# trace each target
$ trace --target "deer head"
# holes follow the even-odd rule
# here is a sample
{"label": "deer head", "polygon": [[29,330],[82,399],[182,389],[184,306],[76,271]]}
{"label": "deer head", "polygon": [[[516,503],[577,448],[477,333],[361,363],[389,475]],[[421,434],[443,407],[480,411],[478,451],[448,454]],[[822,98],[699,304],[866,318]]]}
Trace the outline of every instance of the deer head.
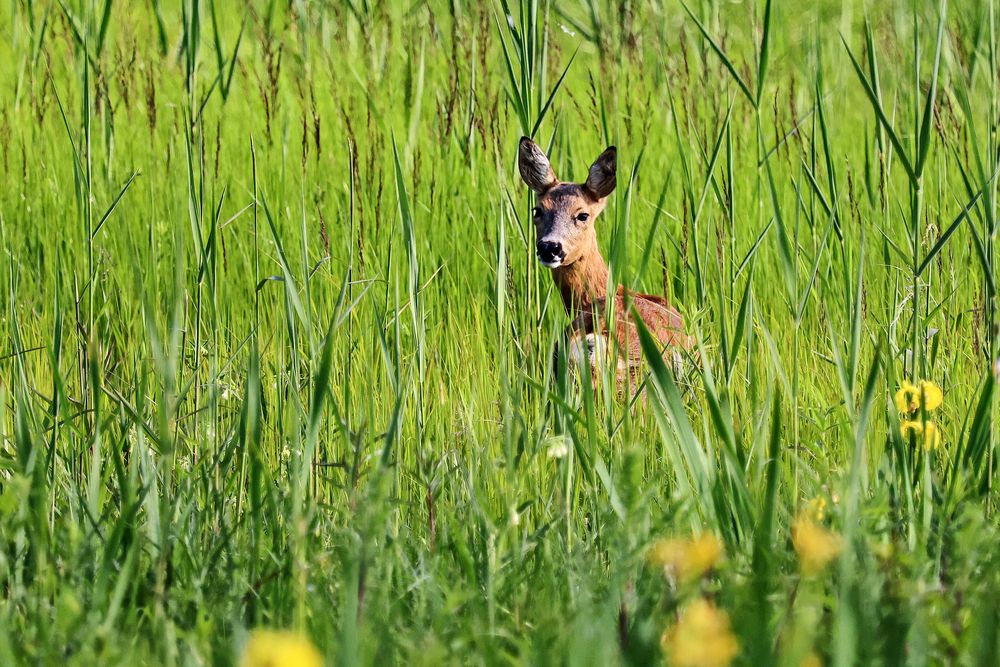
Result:
{"label": "deer head", "polygon": [[606,199],[616,186],[616,150],[614,146],[608,147],[594,162],[584,183],[563,183],[556,178],[549,161],[540,147],[527,137],[522,137],[519,144],[518,165],[523,180],[539,197],[532,212],[536,233],[536,250],[539,261],[548,268],[567,267],[597,252],[595,221],[606,205]]}

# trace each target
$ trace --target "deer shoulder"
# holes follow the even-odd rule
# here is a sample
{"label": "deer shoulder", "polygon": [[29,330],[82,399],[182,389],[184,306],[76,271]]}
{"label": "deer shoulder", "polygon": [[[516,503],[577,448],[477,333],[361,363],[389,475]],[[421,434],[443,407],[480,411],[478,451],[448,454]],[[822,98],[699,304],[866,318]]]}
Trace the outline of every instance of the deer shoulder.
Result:
{"label": "deer shoulder", "polygon": [[[612,349],[618,349],[618,358],[614,361],[619,371],[637,369],[642,357],[641,343],[632,309],[655,340],[659,343],[665,359],[676,370],[681,370],[685,351],[691,350],[694,341],[684,332],[682,316],[666,299],[653,295],[628,292],[620,287],[612,302],[605,298],[596,299],[589,308],[581,310],[571,323],[567,332],[570,359],[578,363],[583,361],[582,355],[586,354],[593,368],[605,362],[602,358]],[[614,347],[610,340],[609,319],[613,325]],[[609,308],[613,308],[613,317],[609,317]]]}

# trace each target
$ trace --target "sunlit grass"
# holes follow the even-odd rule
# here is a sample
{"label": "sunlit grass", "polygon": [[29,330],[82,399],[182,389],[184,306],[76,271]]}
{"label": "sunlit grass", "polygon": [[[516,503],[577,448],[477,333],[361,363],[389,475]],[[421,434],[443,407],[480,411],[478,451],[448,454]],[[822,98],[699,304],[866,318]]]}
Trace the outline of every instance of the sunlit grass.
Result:
{"label": "sunlit grass", "polygon": [[[0,664],[238,664],[251,637],[279,638],[332,664],[728,664],[996,664],[999,610],[995,365],[999,356],[996,305],[998,41],[995,2],[626,2],[368,3],[67,0],[5,3],[0,12],[0,233],[4,252],[0,306]],[[613,282],[670,298],[699,342],[685,373],[676,377],[643,331],[649,371],[631,396],[618,397],[611,377],[583,384],[558,356],[566,316],[546,270],[535,261],[530,195],[516,174],[519,136],[533,135],[560,176],[577,180],[607,144],[619,147],[618,188],[597,225]]]}

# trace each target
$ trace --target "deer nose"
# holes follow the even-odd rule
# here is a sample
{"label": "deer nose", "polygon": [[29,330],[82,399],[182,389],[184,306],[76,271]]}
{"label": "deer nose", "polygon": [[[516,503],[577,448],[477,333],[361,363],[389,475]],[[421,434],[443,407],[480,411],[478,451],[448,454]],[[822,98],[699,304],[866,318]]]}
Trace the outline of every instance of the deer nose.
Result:
{"label": "deer nose", "polygon": [[556,264],[561,262],[565,257],[565,253],[560,242],[541,240],[536,245],[537,255],[540,261],[544,264]]}

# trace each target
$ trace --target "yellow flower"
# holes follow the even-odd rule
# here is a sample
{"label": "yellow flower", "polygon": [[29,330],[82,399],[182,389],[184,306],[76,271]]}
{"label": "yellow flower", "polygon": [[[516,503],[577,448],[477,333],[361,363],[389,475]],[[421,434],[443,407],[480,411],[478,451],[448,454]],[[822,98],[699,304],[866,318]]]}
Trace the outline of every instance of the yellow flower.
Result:
{"label": "yellow flower", "polygon": [[801,514],[794,522],[792,526],[792,542],[799,559],[801,571],[806,575],[814,575],[822,571],[826,565],[840,554],[842,547],[842,541],[839,535],[824,528],[807,516]]}
{"label": "yellow flower", "polygon": [[921,380],[915,385],[907,381],[903,381],[895,396],[895,404],[900,413],[909,414],[916,411],[923,405],[924,411],[931,412],[943,403],[943,394],[941,389],[931,381]]}
{"label": "yellow flower", "polygon": [[891,542],[885,541],[875,543],[871,543],[869,547],[871,551],[879,560],[884,562],[889,560],[893,555],[893,546]]}
{"label": "yellow flower", "polygon": [[699,598],[690,603],[683,612],[676,625],[666,629],[661,638],[661,645],[671,664],[677,667],[727,667],[739,651],[739,644],[731,631],[728,615],[714,606],[711,602]]}
{"label": "yellow flower", "polygon": [[323,661],[318,651],[305,635],[288,631],[254,630],[245,648],[241,662],[241,667],[322,667]]}
{"label": "yellow flower", "polygon": [[894,401],[898,411],[902,413],[908,413],[914,411],[919,405],[917,401],[919,397],[915,385],[909,382],[904,380],[895,395]]}
{"label": "yellow flower", "polygon": [[661,539],[654,543],[649,552],[648,561],[655,566],[662,567],[668,576],[675,578],[678,582],[683,583],[698,579],[711,570],[723,555],[723,546],[713,533],[704,533],[692,538],[683,538]]}
{"label": "yellow flower", "polygon": [[811,652],[803,658],[803,659],[800,663],[800,667],[823,667],[823,663],[821,658],[814,652]]}
{"label": "yellow flower", "polygon": [[921,380],[918,384],[923,396],[925,410],[931,411],[940,406],[943,402],[943,391],[933,381]]}
{"label": "yellow flower", "polygon": [[826,515],[827,502],[824,497],[818,496],[808,502],[802,512],[816,522],[822,522]]}
{"label": "yellow flower", "polygon": [[927,451],[937,448],[940,444],[941,438],[940,431],[933,422],[912,421],[908,420],[901,423],[900,428],[901,435],[905,441],[909,442],[911,438],[916,442],[922,444],[923,448]]}

